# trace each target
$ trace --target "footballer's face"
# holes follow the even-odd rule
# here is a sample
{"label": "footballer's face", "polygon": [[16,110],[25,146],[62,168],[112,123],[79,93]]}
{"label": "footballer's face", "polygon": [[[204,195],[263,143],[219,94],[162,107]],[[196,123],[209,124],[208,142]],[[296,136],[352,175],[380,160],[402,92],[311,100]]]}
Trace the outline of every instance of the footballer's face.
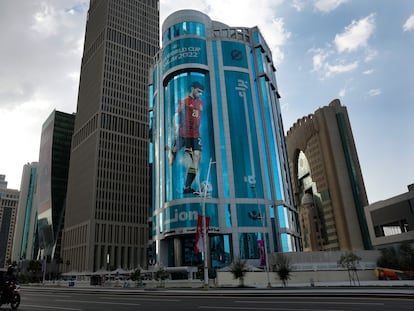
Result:
{"label": "footballer's face", "polygon": [[202,89],[198,88],[193,88],[192,91],[192,95],[194,98],[198,98],[202,95],[203,91]]}

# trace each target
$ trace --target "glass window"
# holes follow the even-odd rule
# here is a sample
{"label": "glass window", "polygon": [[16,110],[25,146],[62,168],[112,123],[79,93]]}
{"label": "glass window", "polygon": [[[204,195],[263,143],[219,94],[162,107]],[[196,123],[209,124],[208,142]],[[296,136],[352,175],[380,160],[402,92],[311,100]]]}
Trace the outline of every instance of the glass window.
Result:
{"label": "glass window", "polygon": [[182,23],[176,24],[172,26],[165,31],[163,35],[163,44],[175,38],[180,36],[192,34],[193,35],[205,36],[206,35],[205,26],[204,24],[196,22],[184,22]]}
{"label": "glass window", "polygon": [[253,232],[255,233],[239,233],[239,238],[240,258],[243,259],[257,259],[261,256],[260,255],[258,244],[258,240],[260,240],[259,233]]}

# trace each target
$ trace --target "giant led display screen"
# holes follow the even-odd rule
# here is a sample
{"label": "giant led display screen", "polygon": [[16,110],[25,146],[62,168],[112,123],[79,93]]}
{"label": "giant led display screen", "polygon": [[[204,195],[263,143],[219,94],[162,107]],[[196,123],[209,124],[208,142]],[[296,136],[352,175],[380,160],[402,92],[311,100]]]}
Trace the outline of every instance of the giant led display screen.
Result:
{"label": "giant led display screen", "polygon": [[237,197],[263,198],[263,188],[260,165],[260,157],[257,138],[253,104],[252,97],[252,88],[249,77],[247,73],[232,71],[225,71],[225,76],[228,112],[228,120],[231,138],[231,145],[235,192]]}
{"label": "giant led display screen", "polygon": [[214,152],[214,143],[209,80],[207,73],[193,72],[185,72],[177,75],[168,82],[164,89],[164,109],[165,115],[164,119],[165,139],[164,143],[165,147],[165,202],[183,198],[198,196],[206,189],[210,196],[217,192],[215,167],[210,168],[210,176],[207,177],[210,159],[215,159]]}
{"label": "giant led display screen", "polygon": [[184,38],[186,39],[177,40],[171,43],[164,48],[162,58],[163,56],[163,71],[166,72],[171,68],[178,65],[189,63],[207,64],[206,51],[206,44],[205,40],[200,39],[196,38]]}
{"label": "giant led display screen", "polygon": [[[202,72],[187,72],[178,74],[168,81],[164,88],[164,141],[165,149],[164,161],[165,165],[164,174],[165,202],[172,204],[165,207],[162,213],[162,225],[164,234],[173,233],[180,228],[194,228],[197,224],[197,215],[202,215],[202,203],[205,196],[217,196],[217,186],[215,165],[210,165],[210,161],[215,161],[211,101],[209,79],[208,73]],[[217,227],[218,223],[217,207],[206,203],[206,210],[212,226]],[[176,200],[189,198],[197,203],[187,204]]]}

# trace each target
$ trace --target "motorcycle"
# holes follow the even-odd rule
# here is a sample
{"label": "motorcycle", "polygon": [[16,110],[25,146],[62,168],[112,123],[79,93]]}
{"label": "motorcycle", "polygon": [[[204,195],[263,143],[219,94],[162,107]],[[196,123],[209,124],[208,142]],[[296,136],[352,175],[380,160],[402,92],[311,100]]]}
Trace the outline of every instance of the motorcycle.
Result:
{"label": "motorcycle", "polygon": [[17,283],[13,282],[11,282],[5,284],[0,293],[0,308],[2,304],[10,304],[12,310],[14,310],[18,308],[20,304],[21,299],[20,294],[20,287]]}

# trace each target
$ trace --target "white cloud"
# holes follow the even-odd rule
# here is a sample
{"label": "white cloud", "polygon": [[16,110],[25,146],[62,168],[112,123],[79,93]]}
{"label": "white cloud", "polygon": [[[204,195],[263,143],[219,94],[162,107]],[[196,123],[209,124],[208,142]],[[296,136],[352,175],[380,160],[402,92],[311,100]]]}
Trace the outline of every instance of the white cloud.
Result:
{"label": "white cloud", "polygon": [[312,58],[313,66],[313,71],[319,71],[324,69],[326,60],[329,56],[330,52],[326,50],[322,49],[313,49],[309,51],[314,53],[314,54]]}
{"label": "white cloud", "polygon": [[382,93],[381,89],[372,89],[368,91],[368,95],[371,96],[376,96],[381,94]]}
{"label": "white cloud", "polygon": [[[322,78],[330,77],[336,74],[344,73],[353,71],[359,67],[359,63],[363,61],[368,62],[374,59],[379,53],[368,46],[368,41],[373,33],[375,26],[374,14],[371,14],[357,21],[353,21],[349,26],[345,27],[344,32],[336,35],[332,44],[328,44],[327,47],[309,50],[313,53],[312,61],[313,65],[312,71],[320,73]],[[343,52],[354,52],[362,47],[365,47],[362,54],[343,54]]]}
{"label": "white cloud", "polygon": [[369,75],[373,73],[375,71],[372,69],[368,69],[370,70],[363,71],[364,76],[365,75]]}
{"label": "white cloud", "polygon": [[325,71],[326,71],[325,75],[328,77],[332,75],[332,74],[349,72],[355,70],[358,66],[358,62],[352,62],[354,63],[344,64],[339,64],[335,65],[325,64]]}
{"label": "white cloud", "polygon": [[334,60],[338,64],[332,64],[332,60],[331,62],[330,59],[333,53],[328,47],[327,49],[314,49],[309,51],[315,54],[312,56],[313,67],[313,71],[321,73],[323,77],[329,77],[335,74],[349,72],[354,70],[359,67],[357,61],[350,63],[346,63],[340,60]]}
{"label": "white cloud", "polygon": [[403,30],[406,31],[410,31],[414,29],[414,15],[411,15],[406,21],[403,26]]}
{"label": "white cloud", "polygon": [[378,55],[378,51],[371,49],[366,49],[365,53],[365,57],[364,61],[367,62],[369,62],[373,60]]}
{"label": "white cloud", "polygon": [[325,13],[329,12],[336,9],[339,6],[344,3],[348,2],[350,0],[316,0],[314,4],[314,5],[316,9]]}
{"label": "white cloud", "polygon": [[366,47],[368,41],[370,37],[373,33],[375,28],[375,21],[374,14],[370,14],[370,15],[357,21],[353,21],[350,25],[346,27],[344,32],[335,36],[334,42],[338,52],[351,52],[357,50],[361,47]]}
{"label": "white cloud", "polygon": [[338,96],[339,94],[340,99],[341,98],[345,97],[346,92],[346,88],[344,88],[340,90]]}
{"label": "white cloud", "polygon": [[283,18],[276,16],[277,8],[284,0],[248,0],[238,1],[236,6],[233,0],[223,0],[214,2],[214,5],[210,4],[213,1],[201,0],[196,0],[189,2],[186,0],[161,0],[161,9],[160,13],[161,27],[166,17],[178,10],[187,9],[193,9],[205,13],[213,20],[219,21],[232,27],[251,27],[258,26],[270,48],[271,48],[275,65],[279,64],[284,58],[282,47],[292,34],[286,30]]}
{"label": "white cloud", "polygon": [[57,27],[56,12],[53,6],[49,6],[46,2],[42,2],[39,9],[33,16],[33,24],[31,28],[37,32],[46,36],[53,35],[57,33]]}
{"label": "white cloud", "polygon": [[291,6],[297,11],[300,12],[304,9],[305,5],[305,2],[302,0],[292,0],[291,2]]}

